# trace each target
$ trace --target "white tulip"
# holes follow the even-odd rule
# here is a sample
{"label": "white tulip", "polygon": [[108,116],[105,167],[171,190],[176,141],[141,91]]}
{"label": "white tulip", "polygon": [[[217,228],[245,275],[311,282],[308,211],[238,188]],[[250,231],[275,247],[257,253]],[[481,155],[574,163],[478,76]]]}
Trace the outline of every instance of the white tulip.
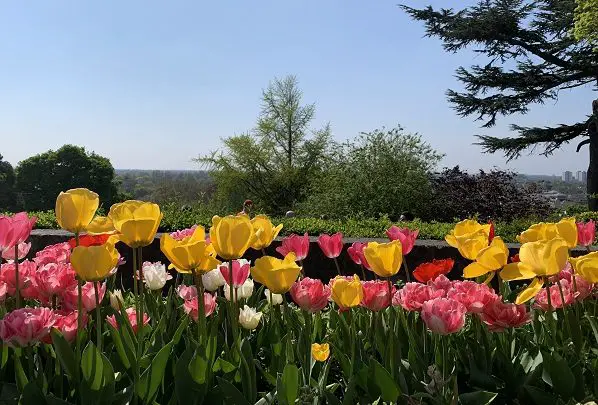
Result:
{"label": "white tulip", "polygon": [[142,267],[143,271],[144,278],[144,282],[149,290],[158,290],[163,288],[167,281],[173,277],[166,271],[165,265],[159,262],[153,263],[149,262],[145,262]]}
{"label": "white tulip", "polygon": [[242,327],[246,329],[251,330],[255,329],[258,325],[262,316],[262,312],[257,312],[255,309],[245,305],[243,309],[240,310],[239,317],[239,322]]}
{"label": "white tulip", "polygon": [[282,303],[283,302],[283,298],[281,294],[272,294],[272,301],[271,303],[270,296],[270,291],[269,289],[265,289],[264,291],[264,295],[265,295],[268,302],[269,303],[273,305],[278,305]]}
{"label": "white tulip", "polygon": [[115,291],[110,292],[109,297],[110,301],[110,305],[117,311],[120,311],[121,309],[124,305],[124,299],[121,290],[117,289],[113,290]]}
{"label": "white tulip", "polygon": [[[241,299],[247,299],[251,297],[254,289],[254,283],[252,279],[248,278],[242,286],[236,289],[236,298],[240,300]],[[230,301],[230,287],[227,283],[224,287],[224,295],[226,299]]]}
{"label": "white tulip", "polygon": [[203,285],[206,290],[211,292],[216,291],[219,287],[224,286],[226,282],[219,269],[214,269],[202,275],[202,279]]}

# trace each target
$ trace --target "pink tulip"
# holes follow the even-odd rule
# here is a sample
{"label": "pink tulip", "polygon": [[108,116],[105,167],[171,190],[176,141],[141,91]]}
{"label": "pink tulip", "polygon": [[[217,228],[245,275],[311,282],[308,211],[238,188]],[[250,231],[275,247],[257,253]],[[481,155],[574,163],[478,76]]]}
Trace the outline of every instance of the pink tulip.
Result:
{"label": "pink tulip", "polygon": [[7,284],[3,282],[0,282],[0,303],[3,303],[7,296],[7,292],[8,288],[7,289]]}
{"label": "pink tulip", "polygon": [[321,234],[318,238],[318,243],[321,249],[325,256],[332,259],[338,257],[342,251],[343,246],[342,233],[338,232],[333,235]]}
{"label": "pink tulip", "polygon": [[518,305],[511,303],[505,303],[499,298],[493,302],[485,306],[483,312],[479,314],[482,321],[487,325],[489,330],[495,332],[501,332],[508,328],[512,328],[519,327],[530,322],[531,320],[531,314],[526,309],[526,305]]}
{"label": "pink tulip", "polygon": [[324,284],[319,280],[306,277],[295,282],[291,288],[290,293],[293,300],[300,308],[311,313],[317,312],[325,308],[328,303],[331,293],[330,287]]}
{"label": "pink tulip", "polygon": [[371,270],[371,269],[364,254],[364,250],[368,243],[353,242],[351,246],[347,250],[348,254],[355,264],[364,266],[366,269]]}
{"label": "pink tulip", "polygon": [[454,300],[443,298],[437,298],[432,300],[427,301],[422,305],[421,316],[425,324],[432,332],[445,335],[457,332],[463,328],[465,321],[465,315],[467,311],[464,305]]}
{"label": "pink tulip", "polygon": [[[55,321],[53,327],[59,331],[65,339],[66,341],[70,342],[74,341],[77,333],[78,323],[78,312],[76,311],[66,312],[68,311],[54,311]],[[88,318],[86,313],[83,313],[82,320],[82,324],[85,328]],[[47,335],[43,340],[44,343],[51,344],[52,342],[51,335]]]}
{"label": "pink tulip", "polygon": [[549,289],[551,301],[550,306],[552,310],[564,307],[573,303],[575,299],[570,283],[566,280],[560,280],[559,282],[564,297],[561,297],[561,292],[557,284],[553,284],[548,288],[546,287],[542,288],[535,298],[534,308],[538,308],[548,312],[549,307],[547,294]]}
{"label": "pink tulip", "polygon": [[392,302],[393,305],[399,305],[408,311],[420,311],[425,302],[444,296],[445,292],[442,290],[437,290],[427,285],[415,282],[409,282],[401,289],[394,294]]}
{"label": "pink tulip", "polygon": [[26,212],[21,212],[10,216],[0,216],[0,252],[3,252],[8,249],[14,249],[14,246],[24,242],[29,236],[36,221],[36,217],[29,218]]}
{"label": "pink tulip", "polygon": [[171,233],[170,232],[170,236],[176,240],[181,240],[185,238],[186,237],[192,236],[198,226],[199,225],[194,225],[190,228],[185,229],[181,230],[178,230]]}
{"label": "pink tulip", "polygon": [[448,291],[452,288],[453,284],[454,283],[445,276],[446,275],[441,274],[434,279],[429,281],[428,282],[427,284],[435,290],[444,291],[444,295],[442,296],[445,296]]}
{"label": "pink tulip", "polygon": [[196,287],[194,286],[179,285],[177,288],[177,292],[180,297],[184,300],[186,301],[191,300],[197,297],[198,293]]}
{"label": "pink tulip", "polygon": [[446,295],[447,299],[452,299],[464,305],[468,312],[473,313],[481,313],[486,305],[495,301],[498,297],[496,293],[486,285],[477,283],[472,281],[467,280],[453,282],[451,289],[449,289]]}
{"label": "pink tulip", "polygon": [[69,262],[71,250],[70,246],[68,242],[65,242],[47,246],[43,249],[35,254],[35,258],[33,259],[36,264],[40,266],[50,263],[65,263]]}
{"label": "pink tulip", "polygon": [[0,340],[12,347],[24,347],[38,343],[48,335],[55,321],[54,313],[51,309],[42,307],[36,308],[25,308],[17,309],[7,314],[0,322]]}
{"label": "pink tulip", "polygon": [[[132,328],[134,333],[136,334],[138,330],[137,318],[137,314],[135,308],[131,307],[126,309],[127,318]],[[115,315],[106,317],[106,320],[110,325],[116,329],[120,329],[117,321]],[[150,320],[149,316],[145,313],[143,313],[143,324],[144,326],[148,324]]]}
{"label": "pink tulip", "polygon": [[[243,259],[232,260],[232,279],[233,287],[238,288],[242,286],[248,278],[250,271],[250,261]],[[227,284],[230,285],[230,274],[229,263],[225,262],[220,265],[219,268],[220,271]]]}
{"label": "pink tulip", "polygon": [[579,222],[576,223],[577,227],[578,239],[578,244],[586,247],[592,245],[594,242],[596,229],[595,231],[595,223],[593,220],[589,220],[587,223]]}
{"label": "pink tulip", "polygon": [[568,282],[574,297],[575,301],[580,301],[586,298],[591,294],[595,284],[590,283],[583,278],[575,274],[575,282],[574,283],[573,278],[574,273],[570,263],[567,263],[564,269],[556,275],[549,278],[549,281],[555,283],[560,280],[565,280]]}
{"label": "pink tulip", "polygon": [[[20,242],[18,246],[18,260],[20,260],[24,259],[27,255],[31,247],[31,243],[24,242]],[[6,260],[10,260],[14,261],[15,259],[15,252],[14,248],[9,248],[11,249],[7,249],[2,252],[2,257]]]}
{"label": "pink tulip", "polygon": [[70,264],[60,263],[50,263],[40,267],[35,273],[34,278],[35,279],[34,284],[37,288],[37,296],[41,298],[43,302],[49,302],[53,296],[59,296],[65,291],[76,289],[77,285],[76,273],[75,272]]}
{"label": "pink tulip", "polygon": [[[83,309],[87,312],[89,312],[96,308],[96,302],[93,282],[86,282],[82,287],[82,301]],[[64,291],[61,298],[64,308],[71,311],[77,309],[78,301],[78,289],[76,286],[68,290]],[[100,284],[99,291],[100,296],[99,298],[100,304],[103,299],[106,291],[106,282]]]}
{"label": "pink tulip", "polygon": [[399,240],[402,246],[403,255],[406,255],[411,252],[419,233],[419,230],[415,230],[413,231],[407,228],[400,228],[394,225],[386,231],[388,238],[392,241]]}
{"label": "pink tulip", "polygon": [[[193,299],[185,301],[183,306],[184,312],[188,315],[196,322],[198,321],[199,307],[198,297],[193,298]],[[206,317],[210,316],[216,308],[216,295],[208,293],[204,293],[204,311]]]}
{"label": "pink tulip", "polygon": [[396,288],[393,285],[389,293],[388,281],[378,280],[373,281],[368,281],[362,282],[363,290],[363,298],[360,305],[367,308],[372,311],[377,312],[389,306],[391,299],[396,292]]}
{"label": "pink tulip", "polygon": [[[12,263],[5,263],[0,266],[0,283],[6,284],[7,290],[7,294],[13,297],[16,293],[16,273],[15,275],[16,266],[14,262]],[[22,294],[24,290],[31,285],[33,276],[36,270],[36,264],[28,260],[27,260],[20,263],[18,267],[19,279],[19,289],[23,297],[29,298]]]}
{"label": "pink tulip", "polygon": [[294,252],[296,256],[296,260],[301,261],[305,259],[308,255],[310,244],[309,236],[306,232],[303,236],[292,234],[282,239],[282,244],[275,250],[284,257],[290,252]]}

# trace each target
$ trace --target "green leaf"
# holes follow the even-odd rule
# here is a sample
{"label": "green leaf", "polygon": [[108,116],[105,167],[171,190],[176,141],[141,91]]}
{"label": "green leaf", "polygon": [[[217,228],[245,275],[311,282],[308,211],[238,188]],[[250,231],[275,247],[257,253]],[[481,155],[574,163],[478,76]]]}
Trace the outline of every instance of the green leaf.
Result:
{"label": "green leaf", "polygon": [[74,405],[74,404],[56,397],[55,395],[51,394],[49,394],[49,395],[45,397],[46,403],[49,405]]}
{"label": "green leaf", "polygon": [[475,391],[477,392],[472,392],[459,395],[459,404],[466,405],[487,405],[491,404],[498,395],[499,394],[491,392],[485,391]]}
{"label": "green leaf", "polygon": [[173,337],[173,341],[174,345],[177,345],[180,340],[183,333],[187,327],[189,322],[189,317],[184,317],[182,321],[175,332],[175,333]]}
{"label": "green leaf", "polygon": [[136,394],[146,403],[151,401],[156,393],[162,381],[172,348],[173,342],[171,341],[158,352],[153,359],[149,368],[144,371],[140,378],[138,386],[136,388]]}
{"label": "green leaf", "polygon": [[89,342],[83,352],[81,360],[81,367],[84,379],[89,385],[90,389],[96,391],[102,389],[103,375],[103,362],[101,354],[93,342]]}
{"label": "green leaf", "polygon": [[5,368],[3,367],[5,367],[8,360],[8,356],[9,348],[6,344],[0,344],[0,370]]}
{"label": "green leaf", "polygon": [[42,405],[47,404],[45,397],[42,391],[39,386],[34,381],[30,381],[24,388],[21,398],[20,405]]}
{"label": "green leaf", "polygon": [[281,384],[277,384],[277,396],[279,400],[282,404],[290,405],[294,404],[297,398],[299,390],[299,371],[297,367],[293,364],[287,364],[284,369],[282,376],[280,380]]}
{"label": "green leaf", "polygon": [[332,393],[326,390],[324,396],[325,394],[326,404],[329,405],[342,405],[341,401]]}
{"label": "green leaf", "polygon": [[567,401],[572,396],[575,386],[575,378],[567,362],[558,354],[545,352],[543,355],[543,372],[542,377],[545,382],[553,387],[553,391]]}
{"label": "green leaf", "polygon": [[17,354],[17,355],[14,356],[15,378],[19,392],[23,392],[23,391],[25,387],[29,382],[29,381],[26,375],[22,366],[21,360],[21,356]]}
{"label": "green leaf", "polygon": [[382,399],[387,402],[395,402],[401,393],[399,388],[393,379],[390,374],[382,365],[372,358],[370,361],[370,368],[373,373],[376,384],[380,389],[382,395]]}
{"label": "green leaf", "polygon": [[75,355],[70,345],[64,338],[61,333],[56,330],[57,329],[52,329],[51,334],[52,341],[55,352],[57,357],[65,370],[71,379],[74,379],[76,375],[77,365],[76,364]]}
{"label": "green leaf", "polygon": [[243,395],[232,383],[225,379],[220,377],[216,377],[219,386],[224,396],[227,400],[226,404],[237,405],[252,405]]}
{"label": "green leaf", "polygon": [[598,345],[598,323],[597,323],[595,318],[588,313],[586,311],[585,315],[590,324],[591,328],[593,332],[595,341],[596,341],[596,345]]}
{"label": "green leaf", "polygon": [[192,378],[189,372],[189,364],[194,354],[194,350],[190,347],[188,347],[182,354],[176,362],[174,379],[175,385],[175,393],[179,404],[188,403],[191,405],[203,400],[203,394],[200,390],[200,386],[197,385]]}
{"label": "green leaf", "polygon": [[111,325],[107,323],[110,334],[117,353],[124,367],[128,370],[131,366],[131,359],[134,359],[134,354],[125,348],[119,331],[117,330]]}
{"label": "green leaf", "polygon": [[221,371],[225,374],[227,374],[231,372],[236,370],[237,368],[236,366],[220,357],[215,361],[213,368],[213,372]]}
{"label": "green leaf", "polygon": [[557,405],[557,398],[552,394],[533,386],[524,385],[525,390],[531,398],[535,405]]}
{"label": "green leaf", "polygon": [[244,393],[247,399],[253,404],[257,398],[257,391],[256,372],[254,362],[254,358],[249,341],[248,339],[243,339],[241,346],[241,369],[242,377],[241,379]]}
{"label": "green leaf", "polygon": [[188,368],[190,374],[194,381],[198,384],[204,384],[206,381],[209,368],[208,365],[208,360],[204,348],[198,347],[195,352],[193,357],[190,362]]}

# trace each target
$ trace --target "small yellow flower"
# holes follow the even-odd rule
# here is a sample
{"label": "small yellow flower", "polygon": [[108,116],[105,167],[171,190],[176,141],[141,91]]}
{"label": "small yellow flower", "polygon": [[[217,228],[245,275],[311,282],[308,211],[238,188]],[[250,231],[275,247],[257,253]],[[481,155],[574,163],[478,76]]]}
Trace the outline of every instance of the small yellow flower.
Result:
{"label": "small yellow flower", "polygon": [[202,273],[209,272],[221,263],[214,257],[215,253],[211,247],[205,240],[205,231],[203,227],[198,226],[192,235],[179,241],[174,239],[167,233],[162,234],[160,241],[160,247],[162,251],[172,264],[177,271],[183,273],[188,273],[195,271]]}
{"label": "small yellow flower", "polygon": [[119,255],[112,242],[110,241],[98,246],[78,246],[73,249],[70,260],[74,270],[81,279],[85,281],[100,281],[109,276],[111,271],[117,266]]}
{"label": "small yellow flower", "polygon": [[380,277],[389,277],[395,275],[400,269],[403,261],[402,246],[399,240],[395,240],[391,242],[385,243],[369,242],[364,251],[365,257],[372,271]]}
{"label": "small yellow flower", "polygon": [[329,358],[330,352],[329,344],[325,343],[321,344],[316,343],[312,343],[311,349],[312,357],[317,361],[323,362],[325,361]]}
{"label": "small yellow flower", "polygon": [[575,258],[570,258],[569,260],[575,271],[578,274],[583,278],[590,283],[598,283],[598,252],[591,252],[591,253]]}
{"label": "small yellow flower", "polygon": [[301,268],[295,262],[296,257],[294,253],[290,251],[283,260],[269,256],[264,256],[257,259],[254,265],[251,269],[251,274],[255,280],[264,285],[274,294],[282,294],[288,292],[296,280],[299,274]]}
{"label": "small yellow flower", "polygon": [[163,215],[158,205],[153,203],[134,200],[129,200],[122,203],[114,204],[111,208],[108,217],[113,223],[114,227],[119,233],[119,240],[123,242],[132,248],[148,246],[153,242],[159,225]]}
{"label": "small yellow flower", "polygon": [[214,216],[212,219],[212,226],[210,229],[210,238],[212,246],[220,257],[226,260],[231,260],[241,258],[247,250],[254,242],[256,238],[255,232],[252,224],[247,215],[238,215],[234,216],[230,215],[225,217]]}
{"label": "small yellow flower", "polygon": [[260,250],[269,246],[272,242],[278,235],[281,229],[283,228],[283,224],[279,224],[275,228],[271,221],[267,216],[263,215],[256,215],[251,221],[256,237],[251,246],[254,250]]}
{"label": "small yellow flower", "polygon": [[61,228],[74,233],[79,233],[85,230],[92,220],[99,205],[99,195],[85,188],[76,188],[60,193],[56,199],[55,210],[56,219]]}
{"label": "small yellow flower", "polygon": [[358,276],[354,274],[353,278],[348,277],[338,276],[332,280],[331,292],[331,296],[334,302],[341,308],[349,308],[357,306],[360,304],[363,298],[363,288]]}
{"label": "small yellow flower", "polygon": [[470,260],[474,260],[479,252],[483,249],[488,246],[491,225],[487,224],[483,225],[472,219],[468,219],[457,223],[449,235],[446,235],[445,240],[451,246],[457,248],[462,256]]}

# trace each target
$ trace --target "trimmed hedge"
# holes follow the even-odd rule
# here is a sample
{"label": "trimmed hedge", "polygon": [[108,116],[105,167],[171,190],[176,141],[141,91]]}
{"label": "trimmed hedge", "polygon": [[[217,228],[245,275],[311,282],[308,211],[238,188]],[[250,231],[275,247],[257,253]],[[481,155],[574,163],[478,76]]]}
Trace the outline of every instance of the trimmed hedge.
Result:
{"label": "trimmed hedge", "polygon": [[[306,232],[311,235],[318,235],[322,233],[329,233],[342,232],[346,237],[385,238],[385,230],[393,224],[388,218],[370,219],[349,218],[344,220],[295,217],[293,218],[273,218],[273,223],[283,223],[284,225],[281,235],[293,233],[302,234]],[[159,230],[165,232],[187,228],[195,224],[199,224],[209,228],[212,216],[198,209],[167,206],[163,208],[164,216]],[[455,223],[425,222],[418,220],[396,223],[396,225],[420,230],[420,239],[442,240],[446,234],[450,232]],[[496,234],[502,237],[506,242],[517,242],[516,236],[532,224],[539,221],[531,219],[521,219],[508,222],[496,222]],[[31,212],[38,218],[36,228],[47,229],[54,229],[58,227],[53,211],[45,211],[41,212]],[[598,220],[598,212],[586,212],[575,215],[577,219],[586,221],[590,219]],[[556,221],[560,218],[555,214],[552,218],[545,219],[551,221]]]}

